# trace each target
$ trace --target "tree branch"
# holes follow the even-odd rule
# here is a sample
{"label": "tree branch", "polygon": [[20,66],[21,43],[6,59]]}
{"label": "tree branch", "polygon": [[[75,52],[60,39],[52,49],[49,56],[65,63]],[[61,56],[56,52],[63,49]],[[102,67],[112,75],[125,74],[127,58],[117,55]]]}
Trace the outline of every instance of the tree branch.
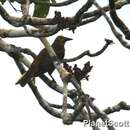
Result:
{"label": "tree branch", "polygon": [[91,53],[89,50],[85,51],[79,55],[73,58],[68,59],[64,59],[63,62],[73,62],[80,59],[85,56],[87,55],[87,56],[91,57],[95,57],[101,55],[108,47],[110,45],[114,42],[113,41],[108,39],[104,39],[106,40],[106,44],[104,45],[102,49],[94,53]]}
{"label": "tree branch", "polygon": [[101,11],[104,17],[108,23],[112,31],[115,36],[123,46],[129,49],[130,47],[128,43],[124,40],[121,34],[117,31],[112,22],[106,14],[102,9],[98,3],[96,2],[94,3],[97,8]]}
{"label": "tree branch", "polygon": [[[108,115],[113,113],[118,112],[122,110],[130,110],[130,105],[127,105],[127,103],[123,101],[122,101],[116,105],[112,107],[109,107],[103,110],[103,112],[104,112]],[[92,115],[95,121],[96,120],[99,118],[99,115],[95,114],[97,115],[93,114]]]}
{"label": "tree branch", "polygon": [[[110,6],[110,15],[112,19],[116,26],[123,32],[124,35],[125,35],[125,37],[127,40],[130,40],[130,31],[129,29],[124,23],[118,16],[116,12],[115,3],[114,0],[109,0],[109,6]],[[130,45],[129,46],[130,46]],[[130,48],[130,47],[129,47]]]}
{"label": "tree branch", "polygon": [[[99,117],[100,118],[101,118],[103,122],[109,122],[110,120],[106,113],[102,111],[100,111],[100,110],[97,106],[93,104],[93,103],[89,98],[89,104],[90,106],[93,110]],[[109,130],[115,130],[114,126],[112,125],[107,125],[108,129]]]}
{"label": "tree branch", "polygon": [[36,29],[29,27],[28,26],[27,31],[24,29],[19,30],[15,29],[0,29],[0,37],[4,38],[8,37],[10,38],[25,37],[48,37],[53,35],[57,33],[59,30],[57,25],[52,25],[54,26],[45,26],[41,29],[43,30]]}
{"label": "tree branch", "polygon": [[[96,10],[89,12],[86,13],[86,11],[90,8],[93,1],[89,0],[81,9],[79,9],[74,17],[56,17],[56,16],[53,18],[47,18],[29,17],[25,18],[27,19],[16,17],[10,16],[7,12],[3,7],[4,6],[0,5],[0,13],[3,18],[4,19],[13,26],[18,27],[26,25],[31,25],[36,27],[38,25],[50,25],[48,26],[43,26],[42,30],[30,30],[30,28],[27,28],[27,29],[29,33],[28,33],[24,30],[21,32],[14,32],[16,35],[16,37],[28,36],[41,37],[41,36],[46,37],[53,35],[59,31],[64,29],[69,28],[70,30],[74,30],[74,28],[87,24],[96,20],[102,16],[102,14],[100,10]],[[127,4],[129,3],[126,1],[118,1],[115,6],[117,10],[118,9]],[[1,34],[5,33],[6,38],[7,36],[11,37],[14,37],[14,35],[12,36],[12,34],[9,35],[6,31],[7,30],[1,30],[0,32]],[[108,6],[101,8],[105,11],[109,11],[109,7]],[[78,22],[75,25],[74,19],[77,19]],[[80,18],[79,15],[81,14],[82,14]],[[79,19],[81,20],[78,20]],[[53,25],[55,26],[52,26]],[[18,34],[20,35],[17,35]],[[6,34],[7,33],[7,35]]]}

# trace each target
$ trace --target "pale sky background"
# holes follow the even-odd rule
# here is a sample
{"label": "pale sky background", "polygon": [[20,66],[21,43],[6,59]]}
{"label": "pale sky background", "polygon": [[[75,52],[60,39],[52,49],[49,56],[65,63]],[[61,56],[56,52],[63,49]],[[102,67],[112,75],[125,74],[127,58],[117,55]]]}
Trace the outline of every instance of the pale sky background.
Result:
{"label": "pale sky background", "polygon": [[[97,51],[103,47],[105,43],[103,38],[108,38],[113,40],[116,44],[109,46],[107,50],[101,55],[97,57],[93,58],[85,57],[78,61],[77,64],[82,67],[88,60],[94,66],[90,74],[90,78],[89,82],[85,81],[83,83],[83,88],[87,93],[96,98],[94,102],[100,109],[115,105],[121,101],[125,101],[130,105],[130,96],[129,92],[130,82],[129,76],[130,78],[130,50],[125,48],[114,38],[109,26],[102,16],[100,19],[93,23],[81,27],[76,30],[75,35],[71,32],[66,30],[62,31],[57,34],[47,39],[52,43],[57,35],[62,35],[72,37],[73,41],[69,42],[66,46],[66,54],[65,58],[71,58],[75,56],[88,49],[92,52]],[[21,88],[18,84],[16,87],[15,83],[21,75],[15,64],[11,58],[6,54],[1,52],[0,55],[1,62],[0,73],[1,71],[0,78],[1,79],[0,86],[0,130],[27,130],[60,129],[66,129],[70,130],[75,128],[80,130],[91,129],[83,126],[83,123],[74,123],[73,125],[67,126],[63,125],[61,120],[53,117],[41,108],[28,86]],[[18,46],[30,48],[31,49],[38,54],[38,53],[43,47],[43,46],[38,39],[26,38],[21,38],[13,39],[15,38],[4,39],[11,44],[14,44]],[[44,98],[53,103],[62,103],[62,96],[47,87],[38,80],[38,87],[42,93]],[[53,17],[55,10],[61,11],[64,16],[73,16],[76,12],[78,8],[82,6],[85,1],[81,1],[74,4],[70,6],[63,8],[52,8],[48,16]],[[121,112],[110,115],[111,120],[123,122],[124,121],[130,121],[130,111],[121,111]],[[130,14],[127,12],[130,12],[130,6],[128,5],[118,11],[119,16],[124,20],[126,24],[130,27]],[[19,15],[12,9],[10,5],[6,3],[4,6],[7,7],[7,11],[13,15]],[[0,24],[0,28],[12,28],[0,18],[1,22]],[[107,4],[107,0],[97,0],[102,5]],[[126,130],[130,129],[130,128],[116,128],[119,130]],[[58,76],[56,70],[53,75]],[[18,8],[19,8],[17,4],[13,4]],[[75,63],[71,63],[72,66]]]}

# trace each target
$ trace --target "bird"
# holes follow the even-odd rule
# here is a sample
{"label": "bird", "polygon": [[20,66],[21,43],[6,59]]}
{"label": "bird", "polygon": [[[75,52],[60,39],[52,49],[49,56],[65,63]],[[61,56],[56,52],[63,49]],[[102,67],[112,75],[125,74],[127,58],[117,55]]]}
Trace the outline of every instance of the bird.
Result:
{"label": "bird", "polygon": [[[20,84],[23,88],[32,78],[39,76],[40,76],[45,73],[48,72],[51,77],[52,72],[56,69],[55,68],[53,64],[52,60],[47,50],[45,49],[47,48],[45,48],[40,51],[40,52],[36,57],[32,63],[28,71],[25,72],[22,76],[16,83],[16,84]],[[55,53],[56,53],[58,59],[61,61],[63,60],[65,53],[65,44],[67,41],[74,40],[71,38],[65,37],[61,35],[62,36],[57,36],[52,45],[52,49],[53,48]]]}

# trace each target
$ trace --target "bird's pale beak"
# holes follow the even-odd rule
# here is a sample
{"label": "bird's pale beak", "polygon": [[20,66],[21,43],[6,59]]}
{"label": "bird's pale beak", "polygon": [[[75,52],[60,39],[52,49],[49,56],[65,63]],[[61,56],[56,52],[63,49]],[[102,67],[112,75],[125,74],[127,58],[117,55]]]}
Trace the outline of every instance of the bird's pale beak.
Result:
{"label": "bird's pale beak", "polygon": [[65,37],[65,41],[67,41],[74,40],[72,38]]}

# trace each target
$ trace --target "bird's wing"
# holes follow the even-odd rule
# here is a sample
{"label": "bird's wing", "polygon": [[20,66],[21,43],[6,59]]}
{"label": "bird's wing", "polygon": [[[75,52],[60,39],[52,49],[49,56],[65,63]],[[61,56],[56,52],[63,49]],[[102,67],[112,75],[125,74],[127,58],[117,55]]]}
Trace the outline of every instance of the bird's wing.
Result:
{"label": "bird's wing", "polygon": [[47,72],[51,70],[51,72],[54,68],[53,63],[52,65],[52,61],[48,53],[44,48],[38,55],[34,61],[33,62],[30,68],[30,70],[31,68],[34,76],[38,76],[39,74]]}

